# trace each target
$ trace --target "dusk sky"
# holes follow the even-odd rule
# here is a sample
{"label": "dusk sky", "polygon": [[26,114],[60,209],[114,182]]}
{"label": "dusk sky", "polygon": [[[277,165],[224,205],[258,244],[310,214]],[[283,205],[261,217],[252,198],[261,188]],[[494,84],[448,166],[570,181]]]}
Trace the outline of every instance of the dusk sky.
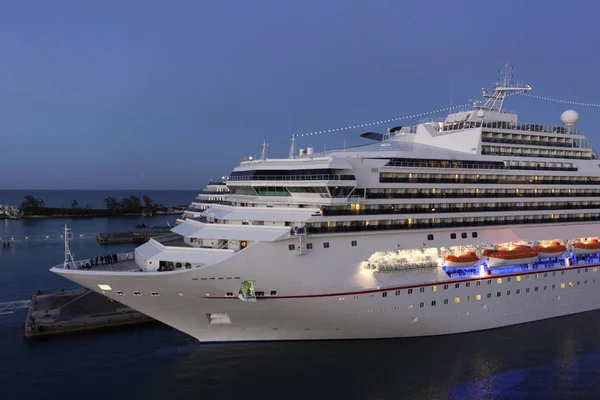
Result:
{"label": "dusk sky", "polygon": [[[291,135],[409,115],[441,108],[481,98],[481,87],[491,88],[505,60],[515,67],[515,78],[533,86],[532,94],[600,104],[600,37],[597,20],[600,7],[589,1],[505,1],[501,2],[337,0],[271,1],[56,1],[4,1],[0,6],[0,189],[200,189],[208,179],[228,175],[242,157],[260,154],[262,140],[270,141],[269,157],[286,157]],[[506,108],[519,110],[521,122],[558,124],[561,112],[572,107],[580,112],[580,126],[600,151],[600,108],[572,106],[515,96],[507,100]],[[297,147],[315,146],[316,151],[360,143],[364,128],[298,139]],[[367,129],[385,132],[387,124]],[[405,125],[419,123],[418,118],[401,123]]]}

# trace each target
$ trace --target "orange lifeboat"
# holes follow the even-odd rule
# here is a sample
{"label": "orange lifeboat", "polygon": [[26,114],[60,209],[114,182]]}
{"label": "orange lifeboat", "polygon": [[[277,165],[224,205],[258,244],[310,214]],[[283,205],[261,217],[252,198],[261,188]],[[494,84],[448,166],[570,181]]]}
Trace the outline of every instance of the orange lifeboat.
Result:
{"label": "orange lifeboat", "polygon": [[479,258],[474,251],[470,251],[463,254],[457,256],[455,255],[449,255],[445,257],[446,265],[451,268],[462,268],[475,266],[478,262]]}
{"label": "orange lifeboat", "polygon": [[552,244],[546,245],[539,245],[534,248],[538,251],[538,256],[541,258],[555,258],[561,256],[566,251],[566,247],[558,242],[553,242]]}
{"label": "orange lifeboat", "polygon": [[592,239],[582,242],[576,242],[572,243],[572,249],[573,253],[578,255],[583,254],[587,254],[600,253],[600,242],[596,239]]}
{"label": "orange lifeboat", "polygon": [[483,255],[487,260],[487,262],[490,267],[494,267],[510,265],[519,265],[533,263],[538,257],[538,251],[528,246],[520,245],[512,248],[499,248],[496,250],[491,250],[487,249],[483,251]]}

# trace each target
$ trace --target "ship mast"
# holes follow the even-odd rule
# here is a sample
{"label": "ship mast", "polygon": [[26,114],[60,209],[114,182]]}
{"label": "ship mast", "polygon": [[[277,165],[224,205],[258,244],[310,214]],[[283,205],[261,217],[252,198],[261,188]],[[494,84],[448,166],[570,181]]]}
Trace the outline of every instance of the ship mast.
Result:
{"label": "ship mast", "polygon": [[69,248],[69,239],[71,238],[71,234],[70,230],[65,223],[64,228],[64,251],[65,251],[63,268],[66,269],[70,269],[69,266],[69,262],[71,263],[73,268],[71,269],[76,269],[75,267],[75,263],[73,257],[73,256]]}
{"label": "ship mast", "polygon": [[482,89],[483,95],[485,99],[485,103],[482,105],[477,105],[473,108],[482,110],[502,112],[503,104],[508,92],[522,92],[526,93],[531,90],[531,86],[525,85],[513,84],[511,81],[513,76],[512,75],[513,67],[509,66],[506,61],[504,68],[499,71],[499,78],[495,85],[494,92],[489,94],[485,88]]}

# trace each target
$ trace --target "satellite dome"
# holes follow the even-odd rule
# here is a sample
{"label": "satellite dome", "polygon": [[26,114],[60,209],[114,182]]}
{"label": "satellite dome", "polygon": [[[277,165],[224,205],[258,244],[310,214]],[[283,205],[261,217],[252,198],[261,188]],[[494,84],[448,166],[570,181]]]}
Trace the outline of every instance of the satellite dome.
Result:
{"label": "satellite dome", "polygon": [[567,110],[562,113],[561,117],[561,121],[565,126],[570,127],[577,123],[579,119],[579,116],[577,112],[573,110]]}

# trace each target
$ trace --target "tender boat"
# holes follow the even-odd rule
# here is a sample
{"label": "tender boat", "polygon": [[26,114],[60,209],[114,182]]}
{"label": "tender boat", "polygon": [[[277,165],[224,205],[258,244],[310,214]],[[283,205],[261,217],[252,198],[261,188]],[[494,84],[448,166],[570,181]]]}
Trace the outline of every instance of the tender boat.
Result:
{"label": "tender boat", "polygon": [[487,249],[483,251],[483,255],[490,267],[494,267],[512,265],[520,265],[533,263],[538,257],[538,251],[528,246],[521,245],[510,248],[501,247],[496,250]]}
{"label": "tender boat", "polygon": [[479,262],[479,258],[475,252],[470,251],[463,254],[457,255],[449,255],[445,257],[447,267],[454,268],[463,268],[475,266]]}
{"label": "tender boat", "polygon": [[538,253],[539,258],[543,259],[544,258],[554,258],[562,256],[566,250],[566,246],[563,245],[556,241],[552,243],[547,245],[539,245],[534,248]]}

